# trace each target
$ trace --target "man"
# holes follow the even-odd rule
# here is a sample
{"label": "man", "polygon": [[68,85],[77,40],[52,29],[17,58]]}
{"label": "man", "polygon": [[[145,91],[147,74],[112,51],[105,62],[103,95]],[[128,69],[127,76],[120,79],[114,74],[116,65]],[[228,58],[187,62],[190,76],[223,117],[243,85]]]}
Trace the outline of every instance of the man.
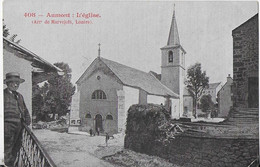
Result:
{"label": "man", "polygon": [[23,121],[26,125],[30,125],[31,121],[29,113],[24,102],[23,96],[19,93],[17,91],[21,82],[22,84],[25,80],[20,78],[20,74],[16,72],[6,73],[6,78],[4,82],[7,86],[7,87],[4,91],[4,144],[5,154],[4,152],[5,164],[8,166],[13,166],[17,156],[17,154],[21,147],[22,142],[21,144],[23,125]]}

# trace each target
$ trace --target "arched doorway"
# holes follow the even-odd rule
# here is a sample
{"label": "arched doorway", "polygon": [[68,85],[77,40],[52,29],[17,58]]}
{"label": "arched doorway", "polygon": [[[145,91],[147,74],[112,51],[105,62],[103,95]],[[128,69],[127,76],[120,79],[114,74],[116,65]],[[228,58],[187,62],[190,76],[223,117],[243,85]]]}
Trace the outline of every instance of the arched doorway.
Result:
{"label": "arched doorway", "polygon": [[102,116],[99,114],[97,114],[95,118],[95,128],[97,132],[98,129],[98,127],[100,131],[103,131]]}

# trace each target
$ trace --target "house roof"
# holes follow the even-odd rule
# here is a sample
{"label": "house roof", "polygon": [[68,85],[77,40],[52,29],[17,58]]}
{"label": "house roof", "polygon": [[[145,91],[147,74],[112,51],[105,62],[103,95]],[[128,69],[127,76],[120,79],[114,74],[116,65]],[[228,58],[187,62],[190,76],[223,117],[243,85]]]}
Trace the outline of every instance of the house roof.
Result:
{"label": "house roof", "polygon": [[40,57],[34,53],[30,51],[22,46],[14,42],[13,42],[5,37],[3,37],[3,40],[9,44],[11,44],[12,48],[17,50],[21,52],[26,54],[23,58],[28,60],[30,61],[34,61],[36,63],[40,63],[49,67],[50,68],[55,70],[56,71],[62,72],[62,70],[54,65],[53,65],[47,61]]}
{"label": "house roof", "polygon": [[215,89],[222,83],[220,82],[216,83],[210,83],[207,89]]}
{"label": "house roof", "polygon": [[[97,58],[92,62],[96,62],[97,59],[103,62],[116,76],[121,82],[123,85],[135,88],[141,89],[145,91],[149,94],[151,95],[164,96],[164,97],[169,96],[173,98],[179,98],[179,95],[175,93],[168,88],[164,85],[151,73],[147,73],[136,69],[104,58]],[[83,75],[87,73],[85,71],[83,74],[76,83],[78,83],[83,79]]]}
{"label": "house roof", "polygon": [[3,40],[6,45],[16,52],[19,56],[20,57],[28,61],[32,62],[33,71],[32,72],[33,79],[33,83],[36,84],[44,81],[51,77],[50,73],[54,73],[63,74],[63,72],[61,69],[50,63],[34,53],[20,45],[10,40],[5,37],[3,37]]}
{"label": "house roof", "polygon": [[[228,80],[221,88],[218,92],[219,95],[219,93],[223,88],[224,90],[224,88],[228,82]],[[233,83],[233,80],[230,76],[230,78],[232,81]]]}

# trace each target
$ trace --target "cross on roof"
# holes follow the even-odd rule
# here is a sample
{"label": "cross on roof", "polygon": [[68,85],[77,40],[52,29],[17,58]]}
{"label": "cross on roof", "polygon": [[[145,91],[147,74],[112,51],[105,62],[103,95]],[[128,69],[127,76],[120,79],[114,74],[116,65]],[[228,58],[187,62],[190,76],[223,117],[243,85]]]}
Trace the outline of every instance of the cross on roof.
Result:
{"label": "cross on roof", "polygon": [[101,52],[100,47],[101,44],[99,42],[98,47],[99,45],[98,53],[98,57],[100,57],[100,50]]}

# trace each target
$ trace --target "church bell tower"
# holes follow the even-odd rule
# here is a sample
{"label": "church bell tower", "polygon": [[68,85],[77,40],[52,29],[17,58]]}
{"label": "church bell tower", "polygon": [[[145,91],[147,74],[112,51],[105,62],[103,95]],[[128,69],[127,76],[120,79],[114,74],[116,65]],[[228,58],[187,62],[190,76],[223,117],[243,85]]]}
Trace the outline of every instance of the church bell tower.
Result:
{"label": "church bell tower", "polygon": [[179,95],[179,99],[173,103],[172,104],[166,101],[168,103],[171,105],[170,112],[171,110],[171,117],[174,118],[178,119],[183,116],[183,110],[184,112],[183,103],[184,79],[185,75],[185,54],[186,54],[185,50],[181,46],[178,32],[176,19],[175,16],[175,11],[174,9],[173,13],[170,30],[167,45],[162,48],[161,49],[162,52],[161,57],[161,82],[175,93]]}

